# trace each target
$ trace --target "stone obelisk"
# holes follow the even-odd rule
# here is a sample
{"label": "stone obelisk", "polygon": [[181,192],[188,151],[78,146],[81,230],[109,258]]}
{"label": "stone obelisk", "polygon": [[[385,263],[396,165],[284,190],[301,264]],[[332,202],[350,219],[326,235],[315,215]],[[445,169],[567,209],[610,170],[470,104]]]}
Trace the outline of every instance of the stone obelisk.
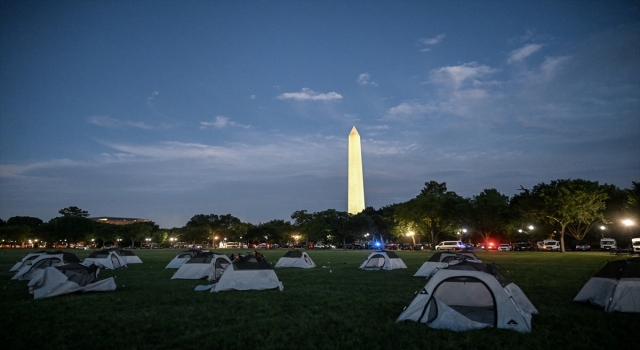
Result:
{"label": "stone obelisk", "polygon": [[348,156],[348,214],[356,214],[364,210],[365,208],[364,188],[361,150],[360,137],[354,125],[349,135]]}

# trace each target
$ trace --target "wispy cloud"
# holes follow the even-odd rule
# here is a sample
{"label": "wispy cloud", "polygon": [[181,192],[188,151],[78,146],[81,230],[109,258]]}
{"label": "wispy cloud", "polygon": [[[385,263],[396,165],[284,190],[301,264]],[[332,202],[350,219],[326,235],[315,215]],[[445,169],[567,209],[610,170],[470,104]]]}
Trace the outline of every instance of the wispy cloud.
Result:
{"label": "wispy cloud", "polygon": [[106,116],[93,116],[88,118],[88,122],[95,125],[102,127],[116,129],[133,127],[148,130],[153,128],[143,122],[124,121]]}
{"label": "wispy cloud", "polygon": [[480,65],[474,62],[473,62],[455,66],[446,66],[430,71],[430,81],[449,84],[456,88],[460,87],[464,83],[479,83],[480,78],[499,71],[486,65]]}
{"label": "wispy cloud", "polygon": [[383,120],[405,121],[417,119],[436,110],[431,106],[425,105],[418,103],[404,102],[399,105],[391,108],[390,108],[383,118]]}
{"label": "wispy cloud", "polygon": [[543,45],[537,44],[530,44],[522,47],[511,52],[507,61],[509,64],[514,63],[522,61],[529,56],[541,49]]}
{"label": "wispy cloud", "polygon": [[208,122],[200,122],[200,129],[220,129],[228,127],[240,127],[248,129],[252,126],[237,123],[232,121],[228,118],[223,116],[216,116],[214,121]]}
{"label": "wispy cloud", "polygon": [[371,81],[371,77],[369,73],[363,73],[358,76],[357,81],[358,85],[363,86],[371,85],[374,86],[378,86],[377,82]]}
{"label": "wispy cloud", "polygon": [[435,37],[431,38],[423,38],[419,40],[419,46],[421,47],[420,51],[425,52],[427,52],[431,50],[433,46],[439,43],[444,39],[445,35],[446,34],[440,34]]}
{"label": "wispy cloud", "polygon": [[301,101],[308,101],[306,100],[315,101],[325,101],[338,100],[343,98],[343,96],[335,92],[323,93],[319,93],[315,92],[308,88],[303,88],[301,92],[283,93],[276,98],[281,99],[291,99]]}

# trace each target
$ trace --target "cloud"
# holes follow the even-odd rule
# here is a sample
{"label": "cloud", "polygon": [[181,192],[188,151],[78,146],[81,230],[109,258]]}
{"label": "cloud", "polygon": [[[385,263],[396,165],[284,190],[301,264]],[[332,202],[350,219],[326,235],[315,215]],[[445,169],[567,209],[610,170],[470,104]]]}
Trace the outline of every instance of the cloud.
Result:
{"label": "cloud", "polygon": [[434,82],[449,84],[456,88],[460,87],[465,82],[470,81],[473,83],[480,83],[477,79],[489,74],[499,71],[486,65],[480,65],[474,62],[456,66],[447,66],[430,71],[430,80]]}
{"label": "cloud", "polygon": [[509,64],[514,63],[522,61],[529,56],[534,53],[541,49],[543,45],[537,44],[530,44],[518,49],[511,52],[507,61]]}
{"label": "cloud", "polygon": [[115,129],[118,129],[131,127],[148,130],[153,128],[151,126],[147,125],[143,122],[124,121],[106,116],[93,116],[88,118],[88,122],[97,126]]}
{"label": "cloud", "polygon": [[358,85],[363,86],[371,85],[374,86],[378,86],[377,82],[371,81],[370,79],[371,77],[369,73],[363,73],[358,76],[357,81]]}
{"label": "cloud", "polygon": [[343,96],[335,92],[323,93],[317,93],[308,88],[303,88],[301,92],[285,93],[282,94],[277,97],[279,99],[291,99],[301,101],[309,100],[314,101],[329,101],[343,98]]}
{"label": "cloud", "polygon": [[229,120],[229,118],[221,116],[216,116],[214,121],[208,122],[200,122],[200,129],[209,129],[207,128],[216,129],[220,129],[228,127],[241,127],[247,129],[252,127],[248,125],[239,124],[235,122]]}
{"label": "cloud", "polygon": [[435,37],[431,38],[423,38],[419,40],[419,45],[423,47],[419,51],[426,52],[430,51],[432,46],[437,44],[440,43],[445,36],[445,34],[440,34]]}
{"label": "cloud", "polygon": [[417,103],[404,102],[399,105],[395,107],[390,108],[389,110],[383,118],[383,120],[388,120],[405,121],[417,119],[424,115],[429,113],[435,111],[434,107]]}

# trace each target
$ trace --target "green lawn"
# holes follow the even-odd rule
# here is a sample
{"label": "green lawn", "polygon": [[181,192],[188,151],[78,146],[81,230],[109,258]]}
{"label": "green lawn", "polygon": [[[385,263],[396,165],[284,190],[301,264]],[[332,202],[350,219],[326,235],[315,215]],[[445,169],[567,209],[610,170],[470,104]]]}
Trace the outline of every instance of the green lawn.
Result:
{"label": "green lawn", "polygon": [[[31,250],[0,249],[1,310],[0,327],[4,349],[54,348],[59,349],[247,349],[473,349],[625,349],[634,347],[640,327],[640,314],[605,313],[600,309],[571,301],[584,283],[607,259],[622,259],[602,252],[557,253],[543,252],[476,252],[485,263],[494,263],[524,291],[541,313],[533,316],[531,334],[521,334],[510,330],[488,329],[460,333],[430,329],[414,322],[395,323],[396,318],[424,284],[425,279],[411,277],[432,252],[397,252],[409,268],[391,271],[362,271],[357,268],[370,251],[308,251],[318,267],[314,269],[277,269],[277,273],[284,286],[284,291],[255,291],[211,293],[194,291],[194,286],[211,283],[206,281],[170,280],[174,271],[163,268],[176,255],[176,250],[135,250],[144,263],[132,265],[126,269],[101,271],[100,278],[115,277],[118,289],[113,292],[68,295],[35,301],[27,291],[27,281],[11,281],[10,267]],[[285,250],[263,251],[270,263],[275,263]],[[74,251],[83,260],[91,251]],[[228,255],[239,250],[221,250]]]}

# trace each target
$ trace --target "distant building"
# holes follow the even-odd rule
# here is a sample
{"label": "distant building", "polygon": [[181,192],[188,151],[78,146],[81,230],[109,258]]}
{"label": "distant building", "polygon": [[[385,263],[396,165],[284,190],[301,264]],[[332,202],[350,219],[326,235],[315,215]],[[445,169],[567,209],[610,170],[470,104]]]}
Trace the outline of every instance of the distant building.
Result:
{"label": "distant building", "polygon": [[102,223],[117,225],[127,225],[139,222],[149,222],[149,220],[148,219],[138,218],[132,218],[110,217],[91,217],[87,219],[89,219],[97,222]]}

